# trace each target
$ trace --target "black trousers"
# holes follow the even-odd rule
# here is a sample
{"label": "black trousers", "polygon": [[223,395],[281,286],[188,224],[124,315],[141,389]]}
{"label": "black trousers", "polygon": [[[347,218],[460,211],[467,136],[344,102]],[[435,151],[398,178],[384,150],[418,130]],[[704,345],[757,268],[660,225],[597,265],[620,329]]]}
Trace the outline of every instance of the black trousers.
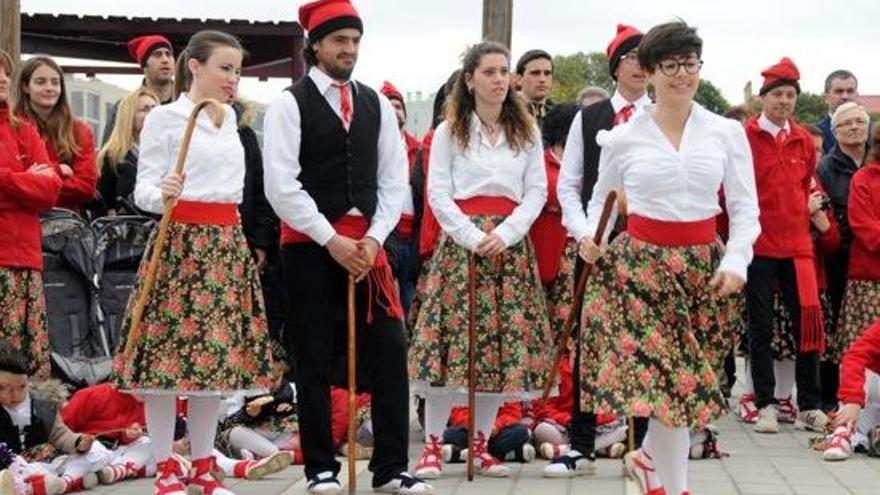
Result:
{"label": "black trousers", "polygon": [[[826,271],[827,293],[831,304],[832,320],[831,331],[836,331],[842,308],[847,279],[847,273],[849,262],[849,248],[842,248],[826,258]],[[839,385],[839,363],[823,361],[820,367],[823,406],[826,410],[830,410],[837,406],[838,401],[837,396]]]}
{"label": "black trousers", "polygon": [[[333,260],[326,249],[312,242],[285,245],[282,249],[282,262],[286,284],[289,324],[286,328],[290,335],[296,369],[295,383],[297,387],[301,442],[307,477],[313,477],[323,471],[339,472],[340,464],[335,459],[331,430],[330,383],[343,384],[346,373],[346,311],[348,273]],[[374,473],[373,486],[381,485],[408,468],[408,429],[409,413],[406,339],[402,321],[388,317],[381,308],[374,308],[372,324],[366,324],[367,289],[364,280],[356,288],[357,335],[359,352],[359,377],[366,375],[372,397],[371,405],[374,440],[374,453],[368,468]]]}
{"label": "black trousers", "polygon": [[[797,289],[793,259],[778,259],[756,256],[748,268],[747,299],[749,315],[749,350],[751,373],[756,396],[756,407],[760,409],[768,405],[778,403],[774,396],[775,380],[771,347],[773,327],[773,294],[777,283],[781,292],[784,304],[791,318],[795,342],[800,343],[800,304]],[[796,379],[798,408],[802,411],[821,408],[822,403],[821,398],[819,370],[819,352],[804,353],[798,352],[796,359]]]}

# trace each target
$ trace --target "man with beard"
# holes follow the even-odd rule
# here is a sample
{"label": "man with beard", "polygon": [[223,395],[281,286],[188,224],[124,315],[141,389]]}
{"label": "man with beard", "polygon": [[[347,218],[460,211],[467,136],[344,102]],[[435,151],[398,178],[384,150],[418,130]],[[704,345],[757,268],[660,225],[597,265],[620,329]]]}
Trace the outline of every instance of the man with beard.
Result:
{"label": "man with beard", "polygon": [[337,477],[340,465],[335,459],[331,430],[330,385],[337,372],[333,359],[345,345],[346,286],[349,279],[355,279],[358,335],[368,366],[375,443],[369,468],[374,474],[372,488],[381,493],[420,494],[433,493],[433,487],[407,473],[409,412],[406,346],[399,295],[382,244],[398,223],[401,205],[407,193],[406,164],[395,112],[386,98],[367,86],[351,79],[363,31],[362,20],[349,0],[318,0],[299,7],[299,21],[309,34],[304,53],[309,72],[269,105],[265,120],[265,185],[267,197],[282,221],[282,263],[287,289],[288,319],[295,364],[302,449],[309,493],[335,494],[341,490]]}
{"label": "man with beard", "polygon": [[520,94],[526,102],[530,113],[537,121],[540,127],[546,114],[553,105],[549,97],[553,81],[553,66],[552,57],[544,50],[535,49],[525,52],[517,62],[515,80],[520,89]]}
{"label": "man with beard", "polygon": [[[173,77],[175,61],[172,45],[168,39],[160,35],[146,35],[131,39],[127,44],[129,54],[143,69],[144,76],[142,86],[157,96],[161,104],[166,104],[172,101],[173,95]],[[108,112],[101,143],[107,142],[114,127],[118,103]]]}

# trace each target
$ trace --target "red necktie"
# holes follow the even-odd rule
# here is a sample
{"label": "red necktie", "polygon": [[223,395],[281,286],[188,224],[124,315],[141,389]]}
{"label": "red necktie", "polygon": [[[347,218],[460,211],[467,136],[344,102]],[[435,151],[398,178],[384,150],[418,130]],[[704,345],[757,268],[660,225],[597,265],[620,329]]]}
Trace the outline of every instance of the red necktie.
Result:
{"label": "red necktie", "polygon": [[619,124],[628,122],[635,110],[634,104],[630,103],[625,106],[619,111],[615,114],[613,124],[615,126]]}
{"label": "red necktie", "polygon": [[784,128],[779,130],[776,136],[776,141],[778,146],[783,146],[787,138],[788,133]]}
{"label": "red necktie", "polygon": [[352,110],[352,104],[350,91],[348,83],[343,84],[333,83],[333,86],[339,89],[340,93],[340,114],[343,125],[346,130],[350,129]]}

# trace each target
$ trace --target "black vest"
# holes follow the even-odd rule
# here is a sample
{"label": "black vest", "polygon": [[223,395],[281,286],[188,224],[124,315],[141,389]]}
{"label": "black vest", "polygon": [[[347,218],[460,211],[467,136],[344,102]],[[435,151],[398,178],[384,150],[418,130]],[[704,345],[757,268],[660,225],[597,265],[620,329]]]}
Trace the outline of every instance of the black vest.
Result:
{"label": "black vest", "polygon": [[4,408],[0,407],[0,442],[5,442],[13,452],[20,455],[23,451],[48,442],[57,416],[57,407],[55,403],[37,398],[31,395],[31,425],[21,430],[13,423],[11,417]]}
{"label": "black vest", "polygon": [[614,125],[614,108],[610,101],[606,99],[588,106],[581,111],[582,126],[583,158],[582,204],[585,210],[590,200],[598,177],[598,170],[601,148],[596,141],[596,136],[600,130],[610,130]]}
{"label": "black vest", "polygon": [[353,109],[352,122],[347,133],[341,120],[319,91],[310,77],[304,77],[287,89],[296,99],[300,114],[301,142],[299,158],[301,172],[298,178],[304,189],[316,203],[318,209],[332,224],[355,206],[367,219],[372,218],[377,206],[378,137],[381,125],[381,113],[377,93],[361,83],[352,83],[353,95]]}

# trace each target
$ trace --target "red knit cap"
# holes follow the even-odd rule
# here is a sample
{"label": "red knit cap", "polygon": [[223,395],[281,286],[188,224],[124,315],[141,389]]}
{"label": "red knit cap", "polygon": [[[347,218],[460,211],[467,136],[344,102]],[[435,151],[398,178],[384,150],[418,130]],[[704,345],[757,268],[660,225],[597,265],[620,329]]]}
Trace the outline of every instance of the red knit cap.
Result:
{"label": "red knit cap", "polygon": [[308,33],[309,41],[316,41],[333,31],[346,28],[353,28],[363,32],[363,25],[358,13],[349,0],[317,0],[303,5],[299,9],[299,23]]}
{"label": "red knit cap", "polygon": [[638,46],[644,36],[642,32],[632,26],[622,24],[618,24],[615,38],[610,43],[606,49],[606,54],[609,60],[609,67],[610,73],[613,77],[622,56]]}
{"label": "red knit cap", "polygon": [[396,99],[402,102],[404,101],[402,93],[389,81],[384,81],[382,86],[380,92],[384,95],[389,99]]}
{"label": "red knit cap", "polygon": [[139,65],[144,66],[147,59],[154,49],[163,46],[171,49],[172,45],[168,39],[160,35],[146,35],[132,39],[127,43],[128,51],[131,57],[137,61]]}
{"label": "red knit cap", "polygon": [[800,89],[799,83],[800,75],[798,68],[791,59],[787,57],[783,57],[778,63],[764,70],[761,74],[764,78],[759,94],[763,96],[768,92],[775,88],[785,85],[789,85],[794,86],[799,95]]}

